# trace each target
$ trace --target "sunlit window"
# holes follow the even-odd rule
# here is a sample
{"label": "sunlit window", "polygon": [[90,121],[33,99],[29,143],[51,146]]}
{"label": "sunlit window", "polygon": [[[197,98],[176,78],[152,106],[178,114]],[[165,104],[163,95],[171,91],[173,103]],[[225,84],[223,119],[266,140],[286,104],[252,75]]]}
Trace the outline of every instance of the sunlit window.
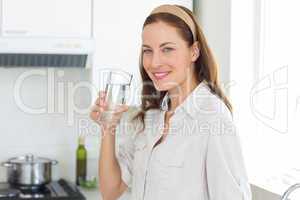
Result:
{"label": "sunlit window", "polygon": [[232,59],[231,78],[234,83],[231,90],[231,97],[235,105],[237,105],[236,114],[236,122],[240,132],[250,180],[255,183],[261,184],[261,186],[270,187],[276,191],[280,191],[287,186],[300,181],[300,102],[300,21],[300,2],[291,0],[284,1],[280,0],[263,0],[254,2],[248,10],[243,13],[243,8],[233,4],[232,29]]}

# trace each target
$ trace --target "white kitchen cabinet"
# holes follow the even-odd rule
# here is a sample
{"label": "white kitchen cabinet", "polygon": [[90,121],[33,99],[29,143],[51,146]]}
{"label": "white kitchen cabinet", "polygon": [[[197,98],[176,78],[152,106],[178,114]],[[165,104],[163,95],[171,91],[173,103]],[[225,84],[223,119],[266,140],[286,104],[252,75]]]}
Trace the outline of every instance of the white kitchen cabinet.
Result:
{"label": "white kitchen cabinet", "polygon": [[74,37],[89,38],[91,34],[92,21],[91,17],[92,13],[92,0],[75,0],[77,1],[69,0],[2,0],[2,37],[19,37],[17,36],[28,37]]}

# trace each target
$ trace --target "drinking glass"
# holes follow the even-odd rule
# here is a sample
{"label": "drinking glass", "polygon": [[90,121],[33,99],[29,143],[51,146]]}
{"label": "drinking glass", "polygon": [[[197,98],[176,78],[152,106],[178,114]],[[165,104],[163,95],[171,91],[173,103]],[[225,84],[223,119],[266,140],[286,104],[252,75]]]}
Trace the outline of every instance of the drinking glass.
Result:
{"label": "drinking glass", "polygon": [[100,117],[100,122],[107,122],[112,119],[113,113],[117,106],[121,105],[126,103],[126,98],[129,91],[133,75],[128,73],[128,72],[123,71],[120,70],[116,71],[110,71],[108,74],[107,83],[106,81],[105,91],[106,95],[105,98],[107,102],[108,105],[107,110],[102,113]]}

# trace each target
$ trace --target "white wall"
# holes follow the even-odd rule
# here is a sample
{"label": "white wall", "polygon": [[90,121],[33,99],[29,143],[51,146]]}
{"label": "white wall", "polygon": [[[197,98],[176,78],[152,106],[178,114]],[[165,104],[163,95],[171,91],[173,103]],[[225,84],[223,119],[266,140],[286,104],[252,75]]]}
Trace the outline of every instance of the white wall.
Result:
{"label": "white wall", "polygon": [[[84,81],[89,79],[89,72],[84,69],[67,69],[63,70],[53,69],[28,69],[24,68],[20,69],[16,68],[12,69],[4,68],[0,68],[0,89],[1,93],[0,104],[0,120],[1,124],[0,129],[0,161],[2,162],[13,156],[19,156],[28,153],[32,153],[36,155],[49,157],[59,161],[58,167],[54,167],[54,178],[62,177],[73,180],[75,173],[74,163],[75,161],[75,152],[77,137],[79,133],[78,126],[79,119],[85,119],[86,115],[75,114],[72,118],[74,108],[88,108],[90,103],[89,90],[86,88],[80,88],[75,91],[73,87],[68,88],[68,84],[72,84],[76,85],[79,81]],[[27,72],[41,72],[41,75],[31,75],[22,81],[20,89],[16,89],[17,95],[14,94],[15,89],[22,77]],[[32,114],[24,108],[36,108],[46,107],[46,111],[41,114]],[[0,166],[0,181],[6,180],[6,169]],[[58,100],[63,96],[58,93],[59,84],[65,89],[64,100]],[[15,100],[20,95],[22,102],[27,106],[18,106]],[[48,81],[48,78],[52,79],[53,76],[54,81]],[[74,100],[74,107],[70,104]],[[59,70],[61,76],[57,75]],[[59,114],[59,106],[61,110]]]}
{"label": "white wall", "polygon": [[211,48],[216,58],[219,65],[220,73],[220,80],[222,84],[226,84],[230,79],[230,30],[231,26],[230,22],[231,18],[231,1],[229,0],[222,1],[214,0],[194,0],[194,13],[198,16],[198,20],[201,25],[209,45]]}

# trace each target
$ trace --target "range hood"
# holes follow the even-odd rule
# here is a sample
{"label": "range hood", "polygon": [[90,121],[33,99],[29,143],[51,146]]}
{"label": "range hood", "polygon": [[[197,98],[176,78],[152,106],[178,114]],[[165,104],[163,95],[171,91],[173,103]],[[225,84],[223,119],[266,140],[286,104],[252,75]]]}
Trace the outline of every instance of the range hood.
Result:
{"label": "range hood", "polygon": [[87,68],[92,66],[93,62],[94,45],[93,32],[93,1],[91,0],[8,0],[0,0],[0,54],[0,67],[76,67]]}

